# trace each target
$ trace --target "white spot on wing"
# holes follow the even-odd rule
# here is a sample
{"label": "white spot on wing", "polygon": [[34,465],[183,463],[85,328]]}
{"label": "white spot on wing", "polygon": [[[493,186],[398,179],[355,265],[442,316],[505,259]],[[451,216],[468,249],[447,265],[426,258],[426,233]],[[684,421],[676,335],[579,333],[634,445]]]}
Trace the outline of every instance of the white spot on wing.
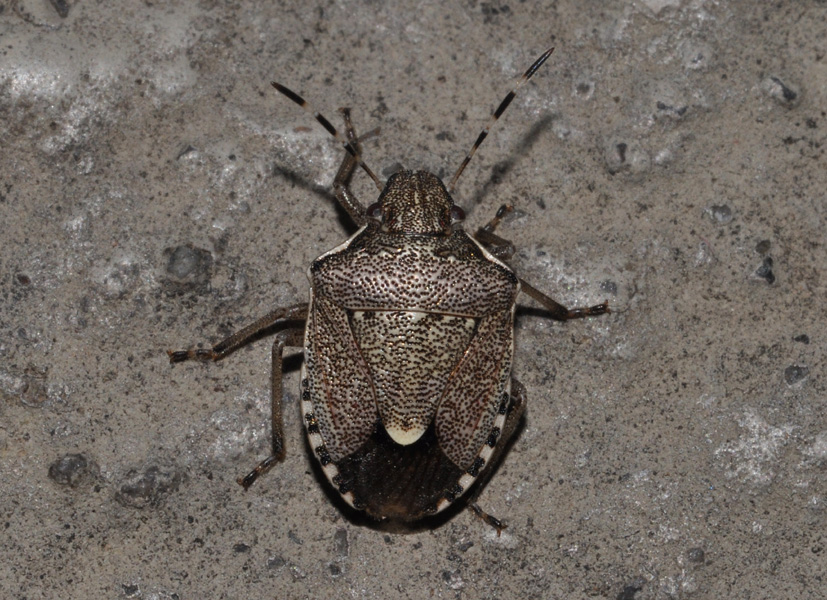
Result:
{"label": "white spot on wing", "polygon": [[425,432],[427,428],[424,424],[418,423],[413,427],[409,429],[403,428],[394,423],[386,426],[386,430],[389,436],[397,443],[404,446],[412,444],[418,440]]}

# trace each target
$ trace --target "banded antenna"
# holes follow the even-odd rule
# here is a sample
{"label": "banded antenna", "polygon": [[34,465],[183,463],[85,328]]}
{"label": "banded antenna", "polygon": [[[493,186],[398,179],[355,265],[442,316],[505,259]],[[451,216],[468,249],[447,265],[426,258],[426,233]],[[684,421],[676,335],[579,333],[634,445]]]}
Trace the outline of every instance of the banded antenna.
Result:
{"label": "banded antenna", "polygon": [[380,192],[384,189],[383,185],[371,169],[362,160],[360,154],[350,141],[340,134],[327,118],[320,113],[314,110],[306,100],[288,88],[276,82],[271,82],[271,85],[279,92],[291,100],[313,116],[331,135],[343,145],[345,149],[371,178],[373,180]]}
{"label": "banded antenna", "polygon": [[452,193],[458,179],[477,150],[487,136],[491,127],[500,117],[514,98],[519,90],[534,74],[543,64],[554,51],[554,46],[545,52],[527,69],[518,82],[506,96],[492,115],[489,121],[481,132],[463,161],[451,180],[447,188],[449,194]]}

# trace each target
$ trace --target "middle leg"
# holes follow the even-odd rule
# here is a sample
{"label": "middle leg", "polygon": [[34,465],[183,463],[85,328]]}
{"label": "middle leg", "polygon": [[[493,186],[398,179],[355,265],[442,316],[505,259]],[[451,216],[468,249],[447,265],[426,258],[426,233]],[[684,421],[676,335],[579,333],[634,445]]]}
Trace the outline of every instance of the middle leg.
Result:
{"label": "middle leg", "polygon": [[290,328],[278,332],[272,348],[271,357],[271,431],[272,439],[271,454],[263,460],[251,471],[245,476],[238,479],[238,483],[246,489],[275,464],[284,458],[285,452],[282,410],[282,401],[284,393],[282,380],[283,372],[283,355],[285,346],[296,347],[303,347],[304,328]]}
{"label": "middle leg", "polygon": [[[554,319],[563,321],[578,318],[582,318],[610,313],[607,301],[591,307],[577,307],[569,308],[561,304],[520,278],[521,290],[542,305],[545,309],[549,311]],[[515,249],[513,243],[493,233],[504,216],[514,208],[509,205],[502,205],[498,210],[494,218],[483,227],[478,230],[475,239],[487,247],[492,254],[499,259],[508,260],[513,256]]]}

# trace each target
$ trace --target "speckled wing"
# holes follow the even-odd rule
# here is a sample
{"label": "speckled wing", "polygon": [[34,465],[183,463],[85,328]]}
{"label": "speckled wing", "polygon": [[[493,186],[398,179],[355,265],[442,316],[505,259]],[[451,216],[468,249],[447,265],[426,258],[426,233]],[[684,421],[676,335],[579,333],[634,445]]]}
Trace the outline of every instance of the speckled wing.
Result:
{"label": "speckled wing", "polygon": [[510,380],[511,361],[513,354],[513,309],[483,317],[480,321],[475,335],[447,385],[436,412],[436,434],[443,452],[459,467],[464,468],[471,464],[491,433],[503,393],[508,391],[507,386]]}
{"label": "speckled wing", "polygon": [[306,391],[310,397],[321,435],[331,459],[337,461],[358,449],[370,436],[378,419],[375,395],[369,370],[351,330],[347,311],[325,297],[311,297],[311,309],[308,316],[305,344],[305,377],[308,383]]}
{"label": "speckled wing", "polygon": [[455,369],[475,335],[478,319],[419,311],[398,311],[355,311],[351,318],[352,331],[369,368],[374,386],[377,404],[382,423],[391,439],[403,446],[415,443],[425,432],[433,421],[438,403]]}

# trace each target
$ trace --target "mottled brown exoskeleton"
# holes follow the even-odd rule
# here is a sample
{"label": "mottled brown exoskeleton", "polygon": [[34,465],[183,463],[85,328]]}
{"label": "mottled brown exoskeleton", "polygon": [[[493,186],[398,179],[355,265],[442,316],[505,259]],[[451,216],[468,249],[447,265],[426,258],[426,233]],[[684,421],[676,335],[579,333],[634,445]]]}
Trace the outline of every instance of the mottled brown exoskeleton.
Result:
{"label": "mottled brown exoskeleton", "polygon": [[[301,408],[309,442],[328,480],[347,503],[376,519],[412,522],[437,514],[463,496],[495,464],[525,409],[525,390],[511,375],[515,303],[521,290],[539,302],[555,319],[564,320],[608,313],[607,302],[587,308],[566,308],[519,279],[502,260],[513,253],[513,245],[493,233],[509,206],[502,206],[494,219],[472,236],[457,226],[464,216],[450,194],[464,168],[517,91],[550,56],[552,48],[535,61],[501,103],[447,186],[435,175],[422,171],[398,171],[383,185],[361,159],[360,141],[345,109],[346,139],[298,95],[276,82],[273,87],[313,114],[325,129],[342,142],[347,153],[334,181],[335,197],[360,228],[350,239],[313,261],[308,272],[311,288],[309,303],[276,310],[209,349],[169,352],[172,363],[189,359],[218,360],[267,331],[278,329],[272,353],[272,454],[238,482],[245,487],[284,456],[282,421],[282,357],[285,346],[302,346]],[[350,176],[361,165],[382,191],[377,202],[366,209],[349,189]],[[499,528],[502,524],[471,504],[477,514]]]}

